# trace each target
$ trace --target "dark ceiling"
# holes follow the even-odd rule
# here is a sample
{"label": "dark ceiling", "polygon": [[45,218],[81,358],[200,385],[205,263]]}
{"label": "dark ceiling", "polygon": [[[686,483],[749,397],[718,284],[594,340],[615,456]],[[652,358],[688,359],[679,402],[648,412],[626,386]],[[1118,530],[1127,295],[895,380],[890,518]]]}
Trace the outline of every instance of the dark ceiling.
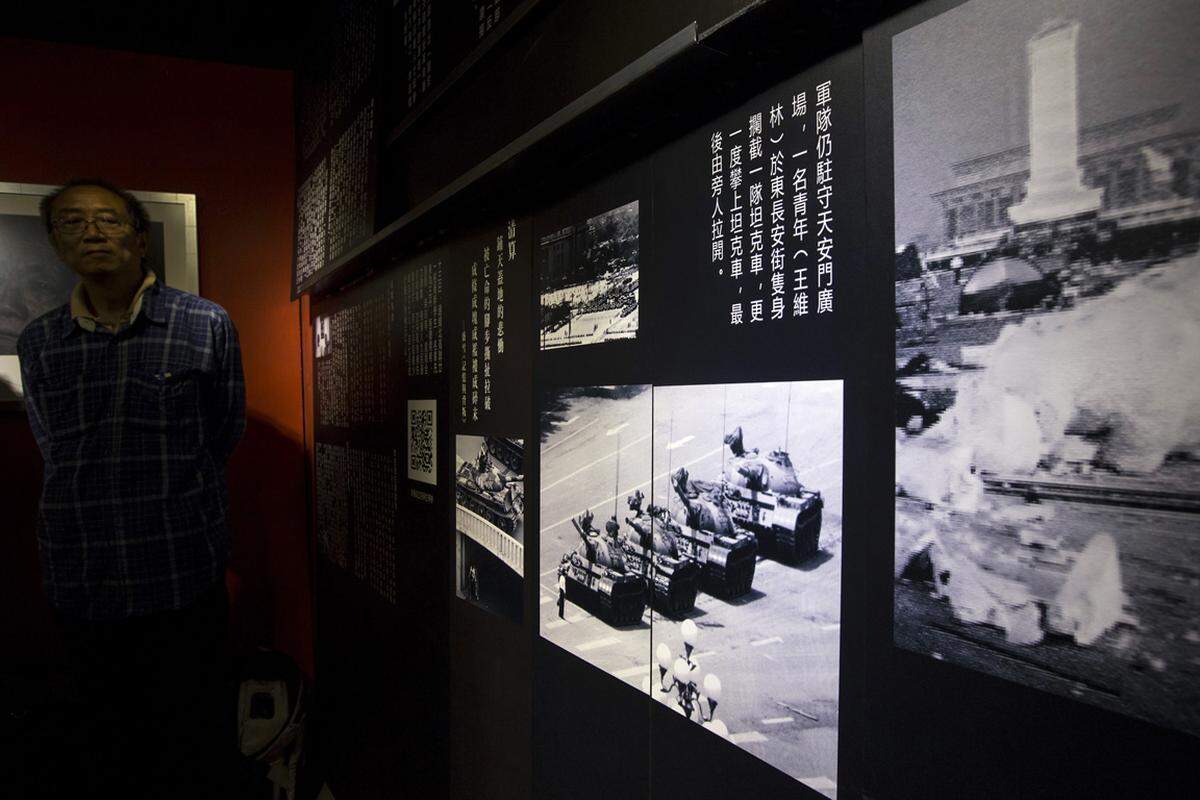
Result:
{"label": "dark ceiling", "polygon": [[[202,60],[281,69],[294,69],[310,17],[312,0],[86,0],[8,0],[0,17],[0,35]],[[795,14],[800,0],[766,3],[758,12],[759,18],[777,17],[794,28],[801,21],[829,17],[832,28],[854,28],[853,34],[917,0],[829,0],[813,9],[817,13]]]}
{"label": "dark ceiling", "polygon": [[243,65],[285,69],[294,67],[297,41],[301,38],[302,22],[307,16],[308,3],[278,0],[92,0],[16,0],[6,4],[0,20],[0,35]]}

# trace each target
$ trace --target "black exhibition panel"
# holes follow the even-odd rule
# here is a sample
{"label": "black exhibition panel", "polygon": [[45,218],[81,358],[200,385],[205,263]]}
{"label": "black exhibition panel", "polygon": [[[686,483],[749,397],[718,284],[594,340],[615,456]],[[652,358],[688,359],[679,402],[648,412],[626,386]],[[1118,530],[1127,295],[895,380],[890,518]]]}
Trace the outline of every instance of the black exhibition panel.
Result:
{"label": "black exhibition panel", "polygon": [[[858,514],[872,496],[887,496],[887,484],[868,482],[869,463],[891,432],[861,430],[854,402],[887,388],[860,379],[856,366],[869,355],[870,330],[879,324],[862,298],[875,278],[864,255],[862,49],[854,48],[768,89],[736,109],[715,119],[654,156],[655,242],[659,268],[647,276],[656,290],[646,308],[656,384],[762,386],[742,393],[746,407],[725,398],[708,413],[726,418],[725,431],[745,425],[746,448],[783,449],[805,487],[821,493],[825,507],[816,551],[797,558],[783,555],[781,543],[760,535],[759,561],[751,592],[727,608],[713,600],[699,619],[701,651],[719,649],[700,665],[717,671],[729,691],[751,692],[753,713],[727,717],[731,734],[747,743],[740,750],[679,721],[677,716],[655,703],[653,796],[730,793],[750,784],[768,797],[797,794],[797,780],[824,792],[846,785],[838,771],[853,775],[854,740],[846,737],[861,713],[853,681],[864,669],[859,643],[845,633],[861,627],[861,546],[872,534]],[[705,769],[674,769],[662,759],[677,746],[694,754]],[[737,208],[745,207],[742,275],[737,272]],[[736,187],[734,150],[740,146],[745,182]],[[762,225],[756,225],[754,187],[762,182]],[[761,155],[754,158],[753,129],[761,114]],[[670,469],[670,455],[687,452],[688,443],[670,450],[655,473]],[[725,180],[714,189],[714,152],[726,155],[716,175]],[[762,265],[755,265],[756,229],[762,230]],[[699,403],[695,389],[685,388],[684,406]],[[675,625],[663,625],[663,639],[676,640]],[[705,453],[723,444],[719,435],[704,443]],[[702,460],[689,468],[698,478],[708,465]],[[714,245],[715,233],[724,234],[724,256]],[[667,435],[675,445],[687,431],[677,429]],[[783,200],[782,215],[772,198]]]}
{"label": "black exhibition panel", "polygon": [[[330,772],[345,777],[345,791],[371,793],[379,785],[415,786],[431,778],[437,781],[444,766],[428,760],[415,769],[401,766],[387,753],[418,747],[445,722],[423,698],[445,694],[444,674],[436,654],[446,643],[428,627],[408,628],[396,609],[405,607],[431,619],[444,615],[444,602],[431,589],[437,577],[427,560],[408,557],[420,532],[408,507],[405,436],[402,420],[409,392],[407,355],[400,349],[405,321],[401,312],[398,276],[390,274],[314,304],[315,483],[317,490],[316,638],[324,643],[317,654],[317,668],[324,678],[317,694],[317,713],[321,720],[318,749]],[[378,709],[394,709],[408,720],[401,726]],[[340,617],[339,610],[348,607],[355,609],[353,624]],[[413,659],[413,651],[431,655]]]}
{"label": "black exhibition panel", "polygon": [[390,49],[383,22],[386,13],[384,0],[325,0],[314,5],[309,22],[309,31],[296,73],[296,99],[295,103],[297,174],[293,274],[293,297],[311,289],[316,279],[334,262],[375,231],[379,141],[385,73],[381,65]]}
{"label": "black exhibition panel", "polygon": [[[702,32],[745,7],[743,0],[662,1],[645,4],[636,0],[530,0],[500,3],[504,16],[478,45],[485,53],[464,52],[463,42],[455,43],[450,17],[454,7],[472,4],[409,0],[409,6],[433,6],[430,30],[436,43],[442,33],[447,52],[438,64],[435,44],[434,86],[427,90],[427,104],[417,109],[424,113],[397,120],[387,136],[387,190],[384,201],[394,217],[418,204],[559,111],[691,24]],[[401,85],[405,76],[393,73],[391,84]],[[423,156],[436,146],[437,158]],[[438,86],[450,79],[452,86]]]}
{"label": "black exhibition panel", "polygon": [[[539,445],[535,458],[538,491],[534,571],[539,576],[530,635],[534,640],[534,796],[637,796],[648,791],[651,768],[651,746],[646,696],[600,670],[576,648],[608,639],[602,623],[570,641],[559,636],[575,626],[557,615],[558,566],[579,541],[572,527],[577,504],[552,494],[565,479],[568,488],[583,489],[591,499],[617,494],[613,469],[602,476],[576,472],[576,467],[590,459],[589,451],[562,467],[558,455],[575,447],[565,439],[578,431],[585,438],[606,426],[598,421],[588,430],[563,398],[574,394],[573,388],[607,384],[617,396],[623,387],[644,386],[651,381],[650,344],[639,330],[596,346],[561,346],[546,337],[547,319],[554,316],[553,287],[572,279],[561,272],[597,246],[590,221],[615,212],[627,246],[620,256],[608,252],[599,258],[621,257],[636,271],[653,253],[651,162],[643,159],[605,178],[558,193],[534,219],[534,318],[539,324],[534,348],[535,424]],[[650,626],[641,616],[621,633],[622,656],[646,662],[650,654]],[[593,620],[581,606],[577,613]]]}
{"label": "black exhibition panel", "polygon": [[940,0],[889,2],[502,0],[331,0],[313,11],[297,80],[297,294],[310,293],[314,334],[317,720],[313,752],[335,797],[648,798],[1189,797],[1199,788],[1200,652],[1197,504],[1200,194],[1199,10],[1183,0]]}
{"label": "black exhibition panel", "polygon": [[[444,263],[447,277],[446,334],[450,448],[441,478],[454,492],[454,519],[446,518],[435,529],[450,553],[449,566],[437,589],[453,598],[450,630],[452,658],[449,667],[452,690],[448,712],[452,732],[471,731],[469,736],[452,733],[449,744],[453,796],[527,797],[532,767],[531,732],[532,658],[524,632],[529,516],[521,514],[530,474],[528,455],[532,365],[527,348],[532,332],[528,300],[530,289],[530,219],[513,216],[467,232],[452,247]],[[487,483],[503,476],[504,487]],[[479,465],[481,454],[490,463]]]}

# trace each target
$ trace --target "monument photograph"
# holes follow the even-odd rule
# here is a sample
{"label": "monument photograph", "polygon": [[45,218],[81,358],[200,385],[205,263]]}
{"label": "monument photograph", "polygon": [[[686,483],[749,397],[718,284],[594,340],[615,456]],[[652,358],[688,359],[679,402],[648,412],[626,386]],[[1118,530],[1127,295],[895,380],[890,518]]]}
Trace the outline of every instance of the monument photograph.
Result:
{"label": "monument photograph", "polygon": [[1200,94],[1193,78],[1200,70],[1192,35],[1200,26],[1200,6],[1179,0],[1140,3],[1013,0],[973,0],[893,37],[896,383],[895,643],[905,649],[1191,733],[1200,733],[1200,517],[1200,394],[1194,377],[1200,366]]}
{"label": "monument photograph", "polygon": [[541,280],[539,341],[541,350],[636,338],[638,330],[639,286],[639,203],[635,200],[588,219],[581,224],[566,226],[540,239],[538,253]]}

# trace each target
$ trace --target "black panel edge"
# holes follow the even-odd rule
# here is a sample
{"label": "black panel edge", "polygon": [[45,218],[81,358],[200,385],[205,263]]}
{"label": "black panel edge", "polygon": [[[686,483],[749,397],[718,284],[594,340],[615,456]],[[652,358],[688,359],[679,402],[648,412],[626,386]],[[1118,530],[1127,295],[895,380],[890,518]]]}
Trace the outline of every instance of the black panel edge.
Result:
{"label": "black panel edge", "polygon": [[496,29],[492,31],[436,86],[426,94],[417,105],[401,119],[389,133],[383,144],[387,147],[391,147],[402,137],[404,133],[428,113],[430,109],[437,105],[441,98],[469,73],[489,53],[540,4],[543,0],[527,0],[505,16]]}
{"label": "black panel edge", "polygon": [[525,154],[540,148],[557,133],[586,114],[597,111],[616,102],[626,90],[651,76],[664,65],[698,46],[697,25],[693,22],[579,97],[445,187],[331,264],[321,273],[296,287],[296,293],[324,294],[341,286],[371,266],[370,254],[384,241],[397,242],[410,238],[408,234],[418,229],[417,223],[427,220],[433,212],[461,193]]}
{"label": "black panel edge", "polygon": [[751,12],[756,10],[770,0],[752,0],[737,11],[711,26],[699,34],[699,40],[703,42],[733,23]]}

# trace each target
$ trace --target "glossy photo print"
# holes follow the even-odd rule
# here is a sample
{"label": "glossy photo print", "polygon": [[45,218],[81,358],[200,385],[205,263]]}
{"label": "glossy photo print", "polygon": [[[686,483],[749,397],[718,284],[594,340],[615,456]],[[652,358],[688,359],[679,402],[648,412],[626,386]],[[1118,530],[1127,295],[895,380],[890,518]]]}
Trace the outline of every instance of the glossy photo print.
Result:
{"label": "glossy photo print", "polygon": [[614,386],[561,389],[548,394],[542,414],[540,631],[543,637],[814,789],[833,797],[837,779],[841,610],[843,392],[841,380],[670,386]]}
{"label": "glossy photo print", "polygon": [[639,316],[639,202],[634,200],[590,218],[580,224],[568,225],[542,237],[538,244],[538,260],[542,283],[540,302],[540,349],[545,350],[637,338]]}
{"label": "glossy photo print", "polygon": [[456,439],[455,496],[456,594],[460,598],[519,623],[522,619],[525,522],[524,443],[521,439],[490,436],[457,435]]}

